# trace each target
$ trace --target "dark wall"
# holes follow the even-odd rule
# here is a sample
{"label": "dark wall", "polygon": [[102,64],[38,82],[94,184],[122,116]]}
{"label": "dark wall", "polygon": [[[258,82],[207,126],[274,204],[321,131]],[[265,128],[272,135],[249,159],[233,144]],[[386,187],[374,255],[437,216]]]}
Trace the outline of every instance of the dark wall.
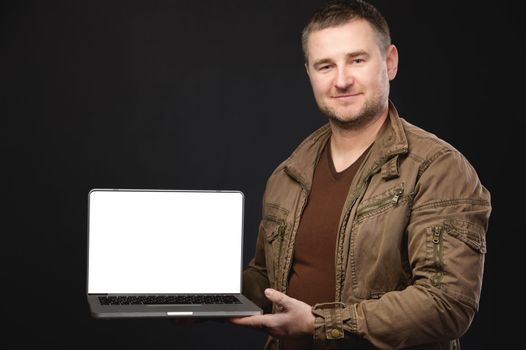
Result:
{"label": "dark wall", "polygon": [[[267,176],[307,134],[326,121],[316,109],[303,64],[299,33],[312,10],[322,1],[61,1],[4,1],[0,8],[0,62],[2,137],[2,210],[1,276],[3,333],[20,348],[43,347],[85,349],[97,348],[258,349],[265,341],[262,333],[217,322],[178,327],[165,320],[102,321],[91,319],[85,297],[87,192],[93,187],[203,189],[241,189],[246,195],[245,263],[253,254],[262,194]],[[492,194],[494,209],[490,223],[484,285],[479,312],[463,341],[464,349],[490,349],[493,342],[514,333],[504,315],[517,306],[513,302],[520,260],[509,248],[520,245],[521,186],[514,185],[520,178],[518,150],[524,149],[520,135],[526,126],[522,115],[524,36],[520,34],[518,10],[505,2],[473,1],[446,2],[374,1],[390,21],[393,39],[400,52],[400,68],[390,96],[404,118],[446,139],[467,156]]]}

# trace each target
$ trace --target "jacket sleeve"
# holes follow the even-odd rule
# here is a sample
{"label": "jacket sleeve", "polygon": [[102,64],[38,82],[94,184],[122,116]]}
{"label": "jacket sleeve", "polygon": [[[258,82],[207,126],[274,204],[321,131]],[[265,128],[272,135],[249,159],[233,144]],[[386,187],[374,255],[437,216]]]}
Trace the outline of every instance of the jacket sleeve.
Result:
{"label": "jacket sleeve", "polygon": [[316,318],[314,339],[319,342],[327,342],[335,339],[352,344],[357,338],[366,340],[378,348],[385,349],[401,348],[422,344],[447,341],[457,339],[466,332],[478,308],[481,288],[486,247],[485,235],[491,210],[489,193],[481,184],[474,169],[461,154],[453,150],[444,150],[422,166],[414,191],[413,201],[406,230],[408,255],[413,283],[403,290],[387,292],[378,299],[361,301],[355,304],[330,303],[317,305],[312,309]]}

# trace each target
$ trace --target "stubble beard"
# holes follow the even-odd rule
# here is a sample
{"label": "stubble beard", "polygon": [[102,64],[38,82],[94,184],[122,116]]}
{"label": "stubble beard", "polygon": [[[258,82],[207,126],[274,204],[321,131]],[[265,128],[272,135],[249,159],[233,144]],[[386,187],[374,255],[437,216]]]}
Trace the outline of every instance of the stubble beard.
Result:
{"label": "stubble beard", "polygon": [[380,93],[365,101],[361,109],[356,113],[349,112],[346,114],[340,113],[330,106],[324,103],[317,103],[320,110],[329,120],[336,127],[346,130],[354,130],[359,129],[377,119],[386,107],[388,100],[388,93]]}

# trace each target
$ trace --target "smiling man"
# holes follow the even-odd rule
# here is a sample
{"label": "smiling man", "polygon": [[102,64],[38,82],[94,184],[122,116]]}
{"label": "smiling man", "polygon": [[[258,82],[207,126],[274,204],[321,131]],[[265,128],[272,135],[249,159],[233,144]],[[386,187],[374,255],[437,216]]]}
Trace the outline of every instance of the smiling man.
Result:
{"label": "smiling man", "polygon": [[306,53],[307,62],[306,66],[311,82],[316,100],[323,113],[339,128],[348,130],[356,129],[360,126],[365,126],[387,112],[387,103],[389,91],[389,81],[395,77],[398,60],[397,51],[395,46],[380,47],[376,41],[375,34],[368,22],[362,19],[357,19],[340,26],[321,29],[310,34],[307,40]]}
{"label": "smiling man", "polygon": [[420,349],[458,349],[460,336],[466,332],[478,308],[486,247],[485,238],[491,207],[489,193],[480,182],[475,171],[463,155],[446,142],[402,119],[389,99],[389,87],[397,72],[398,51],[391,43],[388,25],[376,8],[364,1],[329,1],[315,12],[302,33],[306,68],[319,109],[328,119],[328,123],[305,139],[286,161],[280,164],[268,180],[263,202],[263,209],[255,256],[244,273],[244,293],[268,312],[264,315],[234,319],[235,324],[265,329],[270,334],[266,349],[350,348],[355,349],[396,349],[416,346]]}

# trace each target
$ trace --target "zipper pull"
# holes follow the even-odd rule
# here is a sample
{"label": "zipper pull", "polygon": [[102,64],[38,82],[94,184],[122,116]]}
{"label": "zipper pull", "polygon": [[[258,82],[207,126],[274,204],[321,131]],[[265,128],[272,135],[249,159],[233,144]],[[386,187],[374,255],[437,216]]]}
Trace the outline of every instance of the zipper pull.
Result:
{"label": "zipper pull", "polygon": [[403,193],[403,189],[397,189],[395,192],[394,196],[393,196],[392,200],[395,205],[398,204],[399,200]]}
{"label": "zipper pull", "polygon": [[435,244],[439,244],[441,241],[441,235],[442,231],[440,226],[436,226],[438,227],[434,227],[432,231],[433,231],[433,238],[432,242]]}

